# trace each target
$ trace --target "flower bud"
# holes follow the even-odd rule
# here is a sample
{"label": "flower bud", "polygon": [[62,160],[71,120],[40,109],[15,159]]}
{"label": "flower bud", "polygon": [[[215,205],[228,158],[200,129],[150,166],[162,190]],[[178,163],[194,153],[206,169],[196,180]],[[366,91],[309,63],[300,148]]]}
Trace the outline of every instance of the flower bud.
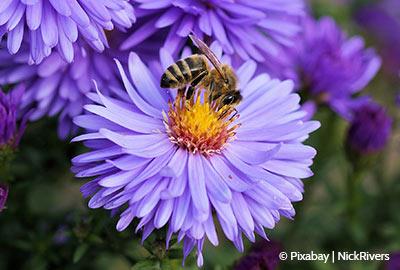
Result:
{"label": "flower bud", "polygon": [[19,86],[7,94],[0,89],[0,152],[4,152],[2,150],[9,148],[15,149],[18,145],[25,128],[27,118],[25,116],[18,127],[18,113],[19,105],[21,101],[24,90],[24,86]]}
{"label": "flower bud", "polygon": [[252,247],[249,253],[240,260],[235,266],[234,270],[260,270],[264,269],[269,270],[273,270],[277,268],[279,263],[279,254],[282,250],[281,246],[278,242],[262,240],[255,243]]}
{"label": "flower bud", "polygon": [[392,123],[391,117],[387,115],[385,108],[373,102],[368,102],[355,109],[353,112],[353,116],[351,121],[347,136],[347,145],[350,151],[354,152],[357,154],[365,155],[377,153],[383,149],[391,135]]}

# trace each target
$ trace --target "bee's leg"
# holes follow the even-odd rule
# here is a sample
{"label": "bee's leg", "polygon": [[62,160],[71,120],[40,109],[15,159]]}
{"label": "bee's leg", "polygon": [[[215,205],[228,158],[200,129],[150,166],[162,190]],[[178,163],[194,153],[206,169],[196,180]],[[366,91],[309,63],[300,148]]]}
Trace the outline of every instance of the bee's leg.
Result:
{"label": "bee's leg", "polygon": [[186,97],[188,99],[190,99],[193,93],[196,86],[199,85],[202,80],[208,75],[208,71],[206,70],[202,71],[197,77],[193,79],[187,92]]}
{"label": "bee's leg", "polygon": [[229,120],[233,119],[238,113],[237,109],[236,108],[232,109],[234,110],[234,114],[231,116]]}
{"label": "bee's leg", "polygon": [[209,87],[210,92],[209,95],[208,100],[211,105],[212,101],[218,99],[220,95],[219,93],[216,93],[216,95],[214,95],[215,87],[215,82],[213,81],[211,81]]}
{"label": "bee's leg", "polygon": [[186,93],[186,100],[189,100],[192,96],[195,89],[194,86],[190,85],[187,90]]}
{"label": "bee's leg", "polygon": [[230,109],[226,109],[218,118],[218,120],[219,120],[225,117],[227,113],[229,110]]}
{"label": "bee's leg", "polygon": [[183,87],[182,87],[178,89],[178,95],[182,98],[185,96],[186,86],[185,86]]}
{"label": "bee's leg", "polygon": [[[220,119],[226,116],[226,115],[230,110],[229,108],[227,109],[220,115],[218,119]],[[237,108],[233,108],[234,113],[229,119],[229,121],[233,119],[238,113],[239,112],[235,109]]]}

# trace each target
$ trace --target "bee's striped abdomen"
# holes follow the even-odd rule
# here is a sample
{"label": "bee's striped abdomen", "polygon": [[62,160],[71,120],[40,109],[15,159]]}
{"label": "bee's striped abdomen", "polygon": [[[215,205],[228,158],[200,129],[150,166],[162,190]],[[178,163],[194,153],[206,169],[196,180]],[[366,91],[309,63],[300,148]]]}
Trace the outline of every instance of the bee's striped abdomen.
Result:
{"label": "bee's striped abdomen", "polygon": [[175,76],[167,69],[162,76],[161,80],[160,85],[162,88],[177,88],[177,85],[179,85],[179,82]]}
{"label": "bee's striped abdomen", "polygon": [[176,62],[176,64],[179,68],[182,74],[183,75],[186,82],[190,82],[192,78],[192,76],[191,72],[190,67],[187,62],[188,57],[187,59],[182,59]]}
{"label": "bee's striped abdomen", "polygon": [[180,70],[176,63],[175,63],[168,67],[167,69],[163,75],[162,76],[160,86],[163,88],[178,88],[182,86],[180,85],[186,84],[184,76]]}
{"label": "bee's striped abdomen", "polygon": [[202,55],[195,54],[188,57],[180,60],[168,67],[164,74],[162,76],[160,84],[162,88],[180,88],[188,84],[200,74],[200,73],[208,68],[206,60]]}
{"label": "bee's striped abdomen", "polygon": [[195,54],[190,57],[186,58],[185,61],[189,67],[191,72],[192,78],[191,80],[195,79],[202,71],[207,70],[208,70],[207,62],[206,58],[202,55]]}

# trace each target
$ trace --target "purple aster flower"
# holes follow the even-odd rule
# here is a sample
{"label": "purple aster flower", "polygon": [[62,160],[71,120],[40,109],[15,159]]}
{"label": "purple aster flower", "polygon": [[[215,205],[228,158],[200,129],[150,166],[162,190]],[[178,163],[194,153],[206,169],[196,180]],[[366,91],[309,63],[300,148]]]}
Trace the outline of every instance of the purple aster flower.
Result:
{"label": "purple aster flower", "polygon": [[238,262],[234,268],[234,270],[273,270],[277,269],[279,262],[279,254],[282,250],[282,247],[278,242],[262,240],[255,243],[251,248],[250,252]]}
{"label": "purple aster flower", "polygon": [[400,1],[396,0],[383,0],[376,4],[370,4],[359,10],[356,15],[356,19],[361,26],[368,30],[368,34],[372,34],[376,39],[377,44],[380,48],[380,54],[383,59],[383,69],[397,77],[400,73]]}
{"label": "purple aster flower", "polygon": [[93,79],[100,85],[108,84],[111,90],[118,85],[118,73],[112,58],[122,56],[110,48],[103,53],[99,53],[87,46],[78,46],[78,44],[74,44],[74,61],[69,65],[58,52],[52,52],[40,65],[27,65],[26,63],[29,58],[29,50],[23,47],[20,52],[14,56],[10,55],[5,51],[0,51],[0,84],[16,84],[25,83],[26,89],[21,105],[22,110],[27,110],[33,107],[33,112],[30,116],[30,120],[36,120],[46,115],[51,116],[59,115],[59,123],[58,131],[60,138],[64,138],[71,134],[75,133],[77,127],[73,125],[72,120],[73,117],[82,113],[83,107],[88,101],[86,95],[93,87]]}
{"label": "purple aster flower", "polygon": [[8,195],[9,189],[7,185],[3,184],[0,183],[0,211],[1,213],[4,208],[8,197]]}
{"label": "purple aster flower", "polygon": [[347,137],[347,144],[351,150],[361,154],[369,154],[378,152],[384,148],[391,135],[392,118],[387,115],[385,108],[373,102],[369,102],[362,105],[354,110]]}
{"label": "purple aster flower", "polygon": [[24,93],[24,86],[20,85],[7,94],[0,89],[0,153],[3,148],[11,147],[12,150],[17,147],[19,143],[21,137],[25,129],[27,117],[25,115],[18,127],[18,113],[19,107],[22,97]]}
{"label": "purple aster flower", "polygon": [[138,44],[150,38],[155,33],[163,32],[164,47],[172,53],[178,53],[186,41],[188,36],[192,31],[198,36],[205,39],[216,40],[222,45],[224,52],[244,60],[253,59],[261,63],[270,70],[274,70],[274,62],[279,61],[278,54],[283,49],[281,45],[288,46],[293,45],[293,37],[301,30],[297,20],[305,14],[305,6],[303,0],[266,0],[262,1],[240,0],[236,1],[216,0],[195,1],[191,0],[156,0],[152,1],[140,0],[132,0],[136,4],[135,9],[139,24],[128,39],[122,44],[121,49],[132,49]]}
{"label": "purple aster flower", "polygon": [[29,62],[40,63],[43,59],[51,54],[53,48],[56,48],[62,58],[68,62],[72,62],[76,53],[73,52],[79,49],[74,45],[80,37],[85,40],[91,47],[100,52],[104,50],[108,45],[105,30],[109,31],[114,29],[114,27],[123,28],[129,28],[135,20],[133,8],[127,0],[109,0],[105,1],[83,0],[71,0],[67,1],[51,0],[2,0],[0,3],[0,38],[7,33],[7,46],[10,53],[14,54],[19,51],[24,39],[30,44]]}
{"label": "purple aster flower", "polygon": [[393,253],[390,255],[390,259],[386,264],[385,270],[396,270],[400,269],[400,252],[395,252],[397,253]]}
{"label": "purple aster flower", "polygon": [[[128,62],[129,72],[128,76],[119,62],[117,62],[125,88],[130,98],[128,102],[109,97],[98,91],[94,97],[99,103],[84,106],[88,114],[77,116],[74,120],[76,124],[87,130],[86,134],[77,137],[72,141],[84,141],[93,150],[73,158],[73,170],[77,177],[95,177],[81,188],[84,197],[90,197],[89,207],[110,209],[114,212],[122,211],[116,227],[120,231],[126,229],[135,217],[139,220],[136,230],[143,230],[143,241],[155,230],[168,225],[167,246],[171,236],[176,233],[183,244],[185,258],[196,246],[198,266],[203,264],[202,247],[207,238],[214,246],[219,244],[214,222],[219,222],[225,235],[241,252],[243,248],[242,235],[255,242],[255,232],[266,239],[264,228],[272,229],[282,216],[292,218],[296,212],[291,203],[302,200],[303,185],[300,179],[309,177],[313,174],[309,168],[316,151],[302,142],[320,126],[318,122],[300,120],[307,114],[300,110],[299,96],[293,92],[293,82],[287,81],[271,80],[266,73],[253,77],[257,67],[254,61],[248,61],[236,70],[244,100],[236,107],[238,114],[234,116],[232,108],[217,109],[218,104],[208,102],[207,94],[198,89],[190,100],[184,100],[173,91],[166,91],[159,86],[162,70],[154,72],[147,67],[135,53],[131,53]],[[161,50],[161,62],[164,70],[173,60],[166,50]]]}
{"label": "purple aster flower", "polygon": [[380,59],[372,49],[365,49],[363,39],[357,36],[348,38],[336,23],[328,16],[317,21],[311,18],[304,19],[304,31],[293,50],[292,63],[295,73],[289,76],[297,82],[298,88],[310,95],[312,100],[319,104],[326,104],[343,117],[349,119],[351,112],[351,108],[365,101],[364,99],[358,99],[351,97],[356,93],[362,90],[376,74],[380,66]]}

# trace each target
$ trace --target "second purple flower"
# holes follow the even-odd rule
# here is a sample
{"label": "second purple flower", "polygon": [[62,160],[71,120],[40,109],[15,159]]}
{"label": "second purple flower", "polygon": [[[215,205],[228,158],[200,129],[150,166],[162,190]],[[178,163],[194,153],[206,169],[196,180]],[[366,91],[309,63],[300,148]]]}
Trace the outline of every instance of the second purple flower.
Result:
{"label": "second purple flower", "polygon": [[79,38],[86,41],[92,48],[100,52],[104,50],[108,45],[105,30],[109,31],[114,29],[114,27],[123,28],[129,28],[135,20],[134,11],[128,0],[110,0],[104,1],[82,0],[71,0],[67,1],[51,0],[2,0],[0,3],[0,40],[3,35],[7,34],[7,47],[10,53],[14,54],[19,51],[24,40],[30,45],[29,62],[38,64],[45,58],[49,56],[55,47],[62,58],[68,62],[72,62],[74,58],[74,46]]}

